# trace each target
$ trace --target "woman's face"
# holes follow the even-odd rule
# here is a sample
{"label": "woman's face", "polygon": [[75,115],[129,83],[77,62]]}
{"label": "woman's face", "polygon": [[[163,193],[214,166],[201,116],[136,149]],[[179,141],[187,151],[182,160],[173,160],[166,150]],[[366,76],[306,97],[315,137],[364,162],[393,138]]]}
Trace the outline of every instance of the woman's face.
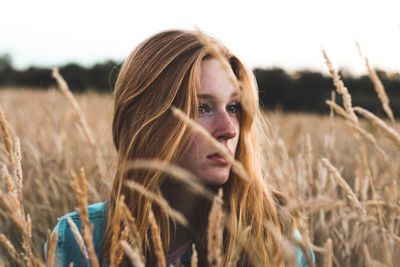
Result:
{"label": "woman's face", "polygon": [[[219,61],[215,59],[207,59],[202,62],[201,66],[200,87],[197,93],[199,104],[199,117],[197,122],[207,130],[213,137],[227,148],[230,153],[234,158],[239,138],[240,128],[240,117],[241,109],[239,92],[228,77],[235,77],[231,69],[225,70]],[[181,165],[195,175],[202,183],[210,185],[220,185],[226,182],[230,174],[231,166],[227,161],[217,154],[216,149],[207,142],[203,137],[195,132],[188,151]]]}

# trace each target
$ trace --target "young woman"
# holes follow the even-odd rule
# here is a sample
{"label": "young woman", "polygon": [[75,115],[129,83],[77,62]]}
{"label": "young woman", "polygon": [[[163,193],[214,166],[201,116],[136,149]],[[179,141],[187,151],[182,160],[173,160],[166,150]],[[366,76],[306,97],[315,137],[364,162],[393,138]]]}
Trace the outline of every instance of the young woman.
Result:
{"label": "young woman", "polygon": [[[179,260],[188,265],[194,243],[199,257],[199,266],[207,266],[207,240],[208,216],[211,205],[209,200],[192,192],[183,184],[160,172],[127,168],[129,161],[137,159],[158,159],[183,168],[194,174],[198,182],[216,193],[222,187],[225,212],[229,218],[223,237],[222,266],[227,266],[240,252],[237,266],[254,266],[254,257],[265,266],[271,266],[275,257],[282,254],[281,246],[271,234],[271,226],[275,236],[283,236],[291,239],[298,234],[295,218],[284,210],[285,198],[264,181],[261,147],[265,135],[262,118],[258,103],[258,93],[254,77],[238,58],[232,54],[217,40],[194,31],[180,30],[169,30],[158,33],[144,41],[133,51],[123,64],[116,83],[114,95],[114,113],[112,125],[113,141],[118,153],[117,167],[109,200],[89,207],[89,215],[94,227],[94,241],[97,254],[103,266],[108,264],[113,225],[117,223],[115,214],[117,200],[124,194],[125,201],[136,221],[141,238],[147,266],[157,266],[156,256],[151,245],[148,215],[151,208],[159,226],[168,266]],[[63,267],[73,260],[75,266],[82,265],[83,259],[66,221],[68,215],[79,225],[79,216],[73,212],[60,219],[58,226],[59,238],[57,252]],[[193,131],[186,123],[173,115],[172,107],[178,108],[208,131],[213,138],[225,147],[227,153],[241,163],[248,178],[242,178],[232,170],[232,164],[201,134]],[[143,195],[127,187],[125,182],[131,180],[140,183],[148,190],[164,197],[172,208],[183,213],[191,227],[185,227],[177,223],[165,211]],[[246,227],[249,235],[245,250],[241,249],[239,239]],[[297,266],[305,266],[304,255],[297,249]],[[124,258],[122,266],[130,266],[128,259]]]}

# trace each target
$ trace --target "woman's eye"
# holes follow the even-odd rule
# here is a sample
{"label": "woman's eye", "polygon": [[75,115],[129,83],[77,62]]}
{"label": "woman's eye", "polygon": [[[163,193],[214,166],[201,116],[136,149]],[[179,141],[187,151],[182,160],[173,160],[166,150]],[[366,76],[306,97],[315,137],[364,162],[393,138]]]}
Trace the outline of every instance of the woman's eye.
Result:
{"label": "woman's eye", "polygon": [[199,114],[204,114],[205,112],[209,112],[209,107],[207,105],[202,104],[201,106],[200,104],[198,108]]}
{"label": "woman's eye", "polygon": [[234,113],[238,113],[241,109],[241,104],[239,103],[233,103],[235,104],[228,105],[227,110],[230,112]]}

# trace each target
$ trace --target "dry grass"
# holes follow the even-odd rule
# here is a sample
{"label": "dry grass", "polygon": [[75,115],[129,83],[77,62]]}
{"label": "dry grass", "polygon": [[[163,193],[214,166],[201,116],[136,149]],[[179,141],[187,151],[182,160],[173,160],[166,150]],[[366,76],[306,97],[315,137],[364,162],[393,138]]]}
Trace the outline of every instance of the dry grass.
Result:
{"label": "dry grass", "polygon": [[[309,228],[311,240],[316,246],[325,247],[325,250],[315,251],[319,263],[328,264],[323,252],[329,250],[325,245],[329,237],[333,243],[332,255],[327,254],[326,258],[332,260],[333,267],[336,260],[340,266],[350,266],[364,262],[365,254],[364,243],[368,249],[368,256],[375,261],[385,262],[382,244],[383,232],[389,239],[399,235],[399,224],[398,187],[397,176],[393,177],[392,173],[399,173],[397,146],[378,129],[363,121],[359,121],[362,128],[374,137],[377,144],[387,155],[390,160],[392,172],[387,169],[383,160],[372,143],[366,142],[371,171],[377,192],[380,196],[380,201],[373,200],[371,189],[365,175],[357,143],[352,135],[352,131],[343,119],[312,115],[267,113],[271,127],[272,151],[266,155],[272,181],[291,198],[292,207],[298,210],[302,210]],[[22,192],[26,212],[32,214],[33,230],[32,244],[33,254],[43,256],[43,244],[47,236],[47,230],[55,225],[57,217],[75,208],[75,196],[69,193],[71,189],[69,182],[70,176],[69,171],[84,165],[90,185],[93,189],[88,191],[88,202],[94,202],[105,196],[106,190],[102,191],[102,183],[97,180],[100,176],[96,160],[89,156],[93,151],[91,145],[87,143],[84,134],[78,130],[80,124],[74,124],[76,117],[68,119],[68,103],[63,103],[62,95],[52,90],[45,92],[2,90],[1,95],[2,103],[12,134],[18,135],[21,141],[22,169],[24,176],[24,185]],[[113,169],[112,160],[114,156],[109,129],[104,131],[103,123],[111,118],[111,97],[92,94],[76,96],[95,134],[108,137],[98,141],[103,142],[103,152],[109,159],[107,169]],[[328,158],[357,197],[368,214],[361,216],[350,206],[342,204],[348,194],[324,165],[321,156]],[[1,228],[18,252],[21,248],[19,232],[14,230],[8,219],[14,218],[7,213],[1,220]],[[129,259],[143,264],[139,247],[134,247],[124,240],[121,244]],[[390,251],[393,257],[393,262],[397,261],[398,243],[389,241]],[[3,190],[12,189],[12,172],[8,175],[1,175],[5,180]],[[9,166],[9,155],[3,142],[1,159],[4,166]],[[380,228],[377,212],[377,206],[383,215],[385,232]],[[35,113],[29,113],[35,106],[28,99],[37,99],[36,103],[45,103],[46,108],[36,106]],[[97,120],[89,110],[96,110],[105,116],[101,120]],[[31,193],[31,185],[38,185],[44,189],[35,191],[35,197]],[[20,263],[26,264],[19,254],[11,253]],[[57,127],[63,119],[71,121],[61,128]],[[24,112],[35,115],[26,119]],[[12,258],[7,257],[2,260],[15,262]],[[13,109],[15,103],[24,108]],[[334,124],[334,130],[330,131],[330,124]],[[49,113],[45,110],[52,108],[53,112]],[[42,134],[37,128],[40,123]],[[78,145],[80,154],[75,152]]]}
{"label": "dry grass", "polygon": [[154,250],[157,258],[157,265],[161,267],[166,267],[166,259],[163,248],[159,227],[154,214],[151,209],[149,213],[149,218],[151,233],[151,237],[153,245]]}
{"label": "dry grass", "polygon": [[89,219],[88,207],[87,190],[87,181],[83,167],[80,170],[79,176],[72,171],[71,175],[72,177],[71,185],[77,197],[77,201],[79,205],[78,209],[81,223],[82,223],[82,228],[83,238],[88,251],[88,254],[91,266],[98,267],[100,266],[95,251],[93,240],[93,226]]}
{"label": "dry grass", "polygon": [[208,242],[207,247],[209,252],[207,256],[208,258],[208,262],[211,267],[217,267],[221,266],[222,253],[223,241],[224,215],[222,205],[223,201],[222,196],[222,189],[220,189],[217,196],[215,196],[211,209],[209,219],[209,224],[207,232],[207,238]]}
{"label": "dry grass", "polygon": [[[352,107],[351,97],[325,52],[324,56],[337,91],[344,98],[344,108],[329,100],[332,110],[343,118],[298,114],[266,113],[271,129],[269,146],[265,153],[267,178],[289,197],[289,208],[302,213],[317,259],[316,266],[395,266],[400,260],[400,211],[398,189],[400,168],[399,159],[400,135],[395,120],[391,125],[362,108]],[[111,96],[91,93],[74,96],[64,89],[63,94],[55,90],[41,91],[3,89],[0,93],[0,103],[4,112],[0,112],[0,127],[2,138],[0,145],[0,163],[2,167],[0,197],[0,253],[0,264],[13,262],[21,266],[44,266],[43,247],[49,229],[55,225],[56,218],[72,210],[78,204],[83,226],[82,236],[76,231],[76,237],[93,266],[98,266],[91,238],[91,226],[87,216],[87,204],[104,199],[108,192],[114,166],[115,154],[111,138]],[[134,219],[122,201],[118,206],[118,214],[121,224],[116,226],[112,246],[112,266],[118,266],[124,252],[134,266],[145,266],[143,252]],[[210,213],[209,244],[209,261],[212,266],[220,266],[224,212],[219,208],[222,200],[220,195],[216,200]],[[130,168],[147,168],[165,172],[188,184],[189,189],[211,198],[211,194],[193,181],[193,177],[174,166],[164,166],[162,162],[131,162]],[[150,214],[153,243],[160,267],[165,265],[165,257],[155,218]],[[196,131],[206,136],[224,156],[227,152],[205,132],[177,110],[173,113],[187,123]],[[128,186],[150,198],[156,205],[167,206],[164,200],[131,182]],[[52,266],[56,235],[51,234],[47,265]],[[241,164],[226,155],[241,178],[247,179]],[[390,120],[389,102],[380,87],[377,91]],[[183,224],[187,223],[181,215],[170,209],[170,214]],[[78,169],[84,166],[79,175],[72,173],[73,183],[69,184],[70,170]],[[278,240],[285,246],[294,240]],[[197,258],[193,257],[191,266],[197,266]],[[288,252],[284,260],[289,264],[290,256]],[[362,115],[367,121],[359,119],[356,114]],[[76,195],[70,193],[73,188]]]}
{"label": "dry grass", "polygon": [[358,42],[356,42],[356,45],[358,49],[360,55],[364,60],[367,71],[370,78],[374,86],[374,88],[381,102],[382,106],[383,109],[388,117],[391,121],[393,124],[395,121],[392,110],[389,103],[389,99],[387,95],[384,87],[376,72],[371,66],[367,57],[364,56],[361,50],[361,48]]}
{"label": "dry grass", "polygon": [[[310,236],[315,245],[323,246],[330,237],[333,243],[333,254],[341,266],[352,266],[356,262],[363,262],[365,251],[363,244],[368,246],[369,257],[384,262],[382,247],[374,244],[382,244],[382,232],[375,227],[379,225],[376,213],[377,206],[382,210],[387,226],[388,233],[399,234],[398,214],[400,209],[397,202],[398,183],[392,184],[398,178],[391,176],[373,145],[367,144],[368,154],[373,177],[376,182],[376,190],[381,196],[381,202],[373,202],[370,188],[363,175],[360,158],[357,154],[358,146],[351,134],[351,130],[342,119],[311,115],[268,113],[268,117],[272,128],[273,151],[266,156],[270,159],[268,168],[277,186],[290,196],[292,203],[299,203],[296,208],[302,210],[310,229]],[[60,96],[58,100],[54,91],[43,92],[3,90],[1,98],[9,123],[20,138],[23,158],[22,170],[24,174],[24,186],[21,193],[25,196],[24,202],[27,213],[32,214],[33,227],[33,249],[35,255],[41,255],[46,233],[40,228],[49,229],[55,225],[55,218],[73,209],[75,205],[74,196],[65,192],[70,192],[68,169],[77,169],[84,163],[90,183],[96,192],[100,187],[95,177],[100,177],[97,167],[97,162],[90,157],[91,145],[86,143],[84,135],[77,131],[77,124],[66,125],[63,134],[71,139],[61,139],[62,132],[53,124],[58,123],[55,117],[63,118],[62,112],[68,114],[68,106],[60,107],[66,110],[60,110],[56,105],[64,99]],[[350,206],[340,204],[346,196],[340,197],[344,192],[335,179],[328,179],[331,175],[322,163],[320,156],[325,156],[331,161],[348,184],[368,213],[364,219],[354,216],[355,212]],[[398,156],[398,148],[377,129],[364,122],[360,122],[364,129],[374,136],[377,143],[385,152],[391,160],[391,166],[395,174],[400,172],[395,160]],[[111,104],[109,96],[83,95],[77,97],[83,108],[90,115],[89,109],[101,110],[105,102],[106,111]],[[31,102],[25,99],[35,98],[39,101],[51,105],[55,112],[47,113],[44,108],[36,107],[35,117],[28,119],[21,115],[21,108],[14,112],[12,103],[19,102],[28,112],[33,109]],[[20,249],[18,233],[12,230],[12,225],[4,219],[1,227],[15,246],[16,250]],[[103,136],[99,123],[103,123],[93,118],[87,121],[99,136]],[[36,134],[37,127],[42,121],[47,130],[47,138],[42,134]],[[31,197],[30,187],[34,183],[44,188],[36,192],[37,196]],[[141,254],[138,250],[135,254],[124,245],[124,250],[133,253],[129,258],[138,261]],[[326,263],[323,251],[316,251],[318,261]],[[111,141],[109,137],[107,145],[103,147],[105,154],[112,151]],[[391,248],[394,261],[399,259],[395,257],[399,247],[394,243]],[[98,201],[97,196],[89,191],[89,202]],[[9,157],[7,153],[3,153],[2,163],[7,165]],[[335,126],[335,131],[329,132],[331,119]],[[79,145],[81,153],[77,154],[72,148]],[[34,199],[45,199],[43,207]],[[311,192],[310,180],[314,182],[315,192]],[[16,129],[22,129],[22,125],[29,127],[20,133]],[[106,120],[110,118],[111,113],[103,114]],[[330,201],[325,201],[320,197],[329,197]],[[104,193],[99,192],[99,196],[104,198]],[[56,139],[63,140],[56,145]],[[2,151],[7,151],[3,143]],[[82,159],[75,161],[76,156]],[[327,259],[333,255],[326,255]],[[52,144],[54,149],[49,149]]]}

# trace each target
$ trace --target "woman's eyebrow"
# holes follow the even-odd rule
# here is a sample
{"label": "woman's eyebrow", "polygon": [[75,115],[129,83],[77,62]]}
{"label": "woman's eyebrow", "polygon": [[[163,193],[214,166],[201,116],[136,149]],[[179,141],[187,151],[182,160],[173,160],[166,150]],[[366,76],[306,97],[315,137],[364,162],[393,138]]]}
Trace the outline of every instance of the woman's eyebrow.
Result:
{"label": "woman's eyebrow", "polygon": [[236,90],[237,91],[235,91],[231,94],[231,98],[232,97],[240,96],[240,92]]}
{"label": "woman's eyebrow", "polygon": [[199,94],[196,96],[200,99],[212,99],[215,97],[211,94]]}

